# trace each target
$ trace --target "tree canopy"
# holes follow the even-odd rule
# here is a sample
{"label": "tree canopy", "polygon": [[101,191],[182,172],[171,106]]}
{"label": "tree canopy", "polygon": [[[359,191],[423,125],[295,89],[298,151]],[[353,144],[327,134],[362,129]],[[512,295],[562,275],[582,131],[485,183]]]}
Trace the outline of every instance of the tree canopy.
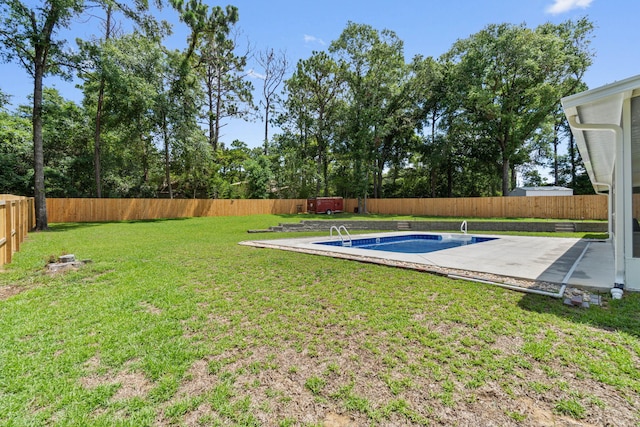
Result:
{"label": "tree canopy", "polygon": [[[182,49],[167,49],[164,38],[170,31],[166,24],[155,20],[144,1],[125,6],[118,3],[51,0],[34,9],[17,0],[0,0],[4,18],[0,30],[0,51],[3,60],[19,62],[34,79],[33,105],[0,110],[1,192],[35,195],[40,228],[46,228],[45,193],[52,196],[145,197],[301,197],[337,195],[362,199],[361,211],[366,211],[367,197],[441,197],[505,195],[518,183],[571,185],[577,193],[589,190],[577,151],[559,109],[560,97],[586,89],[582,79],[594,55],[589,46],[594,24],[585,19],[529,28],[523,24],[493,24],[457,43],[439,57],[419,55],[407,62],[402,40],[391,30],[350,22],[326,50],[313,52],[288,71],[286,54],[271,47],[255,55],[250,44],[239,42],[241,11],[234,7],[210,7],[199,0],[169,2],[190,32]],[[265,83],[257,86],[263,107],[264,141],[239,141],[221,131],[228,118],[258,119],[250,76],[263,78]],[[90,4],[104,13],[104,31],[92,39],[78,41],[78,50],[66,44],[57,31],[73,24],[72,17],[86,14]],[[84,96],[79,104],[42,85],[45,74],[75,75]],[[265,74],[261,76],[248,66],[254,55]],[[545,165],[552,165],[551,183],[538,172]],[[117,22],[132,19],[125,32]],[[1,93],[0,104],[7,104],[7,95]],[[566,155],[557,150],[564,142]],[[277,125],[270,136],[269,123]]]}

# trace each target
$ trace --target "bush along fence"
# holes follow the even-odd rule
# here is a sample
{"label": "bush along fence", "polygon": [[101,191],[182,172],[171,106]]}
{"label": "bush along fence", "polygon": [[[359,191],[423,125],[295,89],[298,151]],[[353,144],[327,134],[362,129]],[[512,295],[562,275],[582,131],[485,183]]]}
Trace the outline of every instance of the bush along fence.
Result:
{"label": "bush along fence", "polygon": [[4,194],[0,194],[0,267],[11,262],[14,253],[18,251],[22,242],[26,239],[27,233],[35,227],[34,198],[16,196]]}
{"label": "bush along fence", "polygon": [[[67,199],[51,198],[47,200],[48,220],[52,223],[77,222],[93,222],[212,216],[240,216],[260,214],[293,214],[306,212],[306,199],[269,199],[265,200],[245,199],[120,199],[71,198]],[[493,197],[485,198],[455,198],[437,199],[433,198],[393,199],[367,199],[366,204],[367,212],[373,214],[405,215],[474,218],[530,218],[588,220],[607,220],[607,197],[595,195],[582,196]],[[358,207],[358,199],[344,199],[345,212],[356,212]]]}

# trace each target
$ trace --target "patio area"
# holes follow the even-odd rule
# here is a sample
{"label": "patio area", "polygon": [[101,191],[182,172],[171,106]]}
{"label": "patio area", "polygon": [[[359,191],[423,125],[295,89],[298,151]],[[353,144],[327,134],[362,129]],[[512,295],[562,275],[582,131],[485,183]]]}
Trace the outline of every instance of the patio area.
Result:
{"label": "patio area", "polygon": [[[319,237],[245,241],[240,244],[251,246],[286,250],[414,269],[481,280],[497,276],[502,283],[518,283],[525,281],[555,285],[559,289],[562,285],[605,292],[610,288],[614,278],[613,247],[610,241],[580,239],[497,235],[493,236],[483,235],[483,237],[493,237],[497,239],[481,243],[419,254],[402,253],[362,249],[355,247],[327,246],[316,243],[330,240],[329,236]],[[374,233],[365,235],[369,237],[396,236],[421,233],[419,232]]]}

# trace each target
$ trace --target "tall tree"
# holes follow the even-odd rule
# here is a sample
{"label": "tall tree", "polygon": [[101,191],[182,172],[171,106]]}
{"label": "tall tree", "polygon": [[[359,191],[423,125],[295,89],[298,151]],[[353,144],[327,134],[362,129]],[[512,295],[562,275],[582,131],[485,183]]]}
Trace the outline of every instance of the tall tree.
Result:
{"label": "tall tree", "polygon": [[217,6],[210,8],[200,0],[170,0],[171,5],[180,13],[180,18],[190,29],[189,46],[184,57],[185,63],[193,60],[200,72],[207,96],[206,109],[206,116],[209,133],[209,140],[214,152],[218,149],[222,119],[229,117],[247,118],[253,111],[252,84],[244,78],[248,75],[245,71],[248,52],[238,55],[236,53],[237,43],[232,31],[239,18],[237,7],[229,5],[224,8]]}
{"label": "tall tree", "polygon": [[198,111],[202,94],[198,79],[191,67],[185,65],[184,55],[176,51],[172,52],[165,52],[160,69],[159,83],[156,87],[154,106],[156,125],[162,141],[164,152],[165,186],[168,190],[169,197],[173,199],[173,192],[171,174],[171,168],[172,152],[179,150],[183,153],[193,151],[183,145],[198,144],[199,137],[202,133],[197,124]]}
{"label": "tall tree", "polygon": [[[148,12],[148,0],[137,0],[129,3],[115,2],[108,0],[87,0],[87,8],[101,8],[104,12],[104,18],[92,13],[92,18],[102,20],[104,33],[102,39],[88,41],[78,40],[80,49],[83,54],[82,65],[79,70],[79,77],[85,80],[93,78],[98,78],[94,134],[94,181],[96,197],[102,197],[102,149],[103,113],[106,79],[101,70],[100,55],[101,44],[108,42],[111,38],[118,35],[118,29],[117,12],[134,23],[137,30],[143,32],[150,38],[159,40],[170,31],[166,22],[158,23]],[[159,0],[155,4],[160,5]]]}
{"label": "tall tree", "polygon": [[[447,70],[444,65],[431,57],[425,58],[418,56],[413,59],[412,66],[414,75],[413,84],[417,86],[416,90],[418,94],[417,103],[417,110],[418,118],[417,129],[423,136],[424,142],[421,147],[418,168],[425,168],[429,178],[430,196],[435,197],[442,195],[452,198],[453,190],[452,185],[453,173],[452,175],[454,153],[452,139],[447,137],[444,116],[452,113],[447,88]],[[447,179],[447,194],[438,193],[439,179],[443,172]]]}
{"label": "tall tree", "polygon": [[513,172],[518,164],[529,157],[524,151],[526,142],[557,105],[561,97],[573,93],[585,71],[591,63],[592,54],[588,48],[590,35],[593,25],[586,18],[575,22],[569,21],[558,25],[545,24],[531,30],[524,25],[493,24],[466,39],[458,41],[442,59],[456,64],[457,78],[451,89],[460,101],[459,108],[464,118],[458,123],[465,123],[476,137],[488,145],[494,145],[498,156],[496,162],[500,165],[503,195],[507,195],[512,181],[515,177]]}
{"label": "tall tree", "polygon": [[[33,2],[25,2],[18,0],[0,0],[0,8],[2,19],[0,27],[0,54],[3,60],[17,61],[34,80],[32,117],[34,162],[34,188],[36,219],[36,229],[43,230],[48,228],[43,160],[42,119],[43,80],[48,75],[69,76],[68,68],[76,65],[73,56],[67,48],[65,39],[59,36],[59,30],[69,27],[74,17],[80,16],[90,7],[101,3],[81,0],[42,0],[38,6],[32,6]],[[147,0],[136,0],[130,4],[114,3],[129,17],[142,24],[145,30],[152,31],[158,28],[156,21],[145,14],[139,13],[147,9],[148,4]]]}
{"label": "tall tree", "polygon": [[34,81],[32,118],[34,161],[34,192],[37,230],[48,230],[44,173],[44,161],[42,127],[43,80],[47,74],[63,74],[63,67],[69,64],[69,57],[65,52],[65,39],[56,39],[57,31],[70,25],[72,18],[82,12],[84,4],[82,0],[47,0],[39,7],[31,7],[25,2],[14,0],[0,0],[0,10],[3,16],[0,28],[0,39],[1,53],[4,60],[17,61],[30,75]]}
{"label": "tall tree", "polygon": [[[569,158],[572,159],[572,168],[574,172],[571,174],[573,178],[569,181],[573,184],[576,178],[575,171],[577,166],[573,162],[576,158],[573,152],[573,135],[561,105],[558,103],[557,107],[550,115],[548,119],[550,128],[552,126],[552,134],[549,139],[552,150],[550,161],[552,172],[554,179],[554,185],[568,185],[567,179],[561,178],[562,173],[560,169],[561,157],[559,153],[559,149],[563,141],[567,140],[567,147],[569,151]],[[587,90],[586,84],[582,83],[575,85],[570,81],[566,83],[575,91],[580,92]]]}
{"label": "tall tree", "polygon": [[225,40],[230,31],[231,27],[238,21],[238,10],[236,6],[227,5],[225,9],[219,6],[215,6],[209,13],[209,6],[201,0],[169,0],[169,3],[180,13],[180,20],[186,24],[191,30],[189,37],[189,44],[184,58],[185,62],[190,60],[201,43],[203,36],[212,37],[217,41],[221,42]]}
{"label": "tall tree", "polygon": [[[405,106],[402,101],[408,94],[403,94],[408,75],[408,70],[404,61],[403,44],[394,32],[389,30],[378,31],[370,26],[349,22],[338,39],[332,42],[329,51],[335,55],[348,88],[347,101],[350,107],[346,110],[343,140],[345,144],[343,151],[348,152],[353,160],[354,181],[353,186],[358,197],[366,199],[370,182],[373,176],[384,168],[388,151],[388,143],[395,140],[397,135],[391,136],[398,128],[392,122],[400,118],[401,112]],[[366,212],[366,204],[358,210]]]}
{"label": "tall tree", "polygon": [[[96,197],[101,198],[102,196],[101,171],[101,141],[102,119],[105,87],[106,81],[105,76],[100,76],[97,102],[95,119],[94,140],[94,174]],[[106,41],[110,40],[113,30],[112,22],[113,8],[112,4],[108,3],[106,11],[106,17],[104,27],[104,40]]]}
{"label": "tall tree", "polygon": [[321,187],[324,197],[329,195],[328,173],[330,157],[330,148],[337,127],[339,107],[343,90],[343,85],[337,63],[324,52],[314,52],[310,58],[299,61],[292,77],[286,81],[287,98],[286,105],[290,114],[286,119],[288,123],[295,126],[300,123],[305,123],[307,141],[297,148],[302,149],[311,146],[315,146],[315,154],[305,153],[311,155],[316,160],[317,174],[315,196],[320,196]]}
{"label": "tall tree", "polygon": [[217,151],[221,135],[221,129],[224,125],[223,120],[230,117],[248,119],[254,112],[252,92],[253,86],[251,82],[247,80],[248,73],[245,69],[247,62],[248,52],[236,55],[237,45],[235,36],[229,36],[228,31],[223,34],[218,31],[207,33],[202,37],[202,42],[197,53],[197,67],[202,77],[206,97],[205,114],[209,131],[209,138],[213,151]]}
{"label": "tall tree", "polygon": [[[118,164],[113,166],[116,170],[111,170],[109,180],[127,180],[128,184],[118,184],[123,190],[121,195],[140,196],[152,194],[151,172],[157,168],[157,149],[154,139],[159,127],[158,122],[163,106],[166,84],[163,72],[166,65],[166,53],[155,40],[138,33],[128,35],[112,39],[101,47],[101,72],[106,80],[106,94],[104,102],[105,122],[112,132],[118,132],[117,140],[113,144],[119,153]],[[91,96],[95,93],[91,85],[86,86],[85,96]],[[128,173],[121,173],[124,168]]]}
{"label": "tall tree", "polygon": [[268,155],[268,141],[269,143],[268,133],[270,122],[270,116],[274,111],[276,101],[277,91],[283,81],[288,68],[288,62],[285,53],[280,51],[276,53],[272,48],[259,52],[257,61],[260,66],[263,73],[262,78],[262,98],[261,103],[264,109],[264,154]]}

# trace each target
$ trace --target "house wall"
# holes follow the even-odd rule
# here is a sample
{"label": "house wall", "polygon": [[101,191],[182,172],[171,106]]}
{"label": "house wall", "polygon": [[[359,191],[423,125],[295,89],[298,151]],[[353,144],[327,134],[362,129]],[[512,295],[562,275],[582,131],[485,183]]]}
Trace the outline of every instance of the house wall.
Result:
{"label": "house wall", "polygon": [[[631,204],[630,208],[627,208],[625,213],[626,231],[626,237],[628,241],[625,252],[626,287],[629,289],[640,290],[640,232],[634,231],[633,222],[633,218],[638,218],[638,212],[640,212],[640,183],[637,178],[640,173],[640,97],[633,97],[629,103],[629,131],[624,134],[630,139],[628,147],[630,152],[630,158],[624,165],[630,169],[629,173],[625,174],[626,186],[626,192],[631,193],[627,199]],[[626,217],[630,214],[631,218]]]}

